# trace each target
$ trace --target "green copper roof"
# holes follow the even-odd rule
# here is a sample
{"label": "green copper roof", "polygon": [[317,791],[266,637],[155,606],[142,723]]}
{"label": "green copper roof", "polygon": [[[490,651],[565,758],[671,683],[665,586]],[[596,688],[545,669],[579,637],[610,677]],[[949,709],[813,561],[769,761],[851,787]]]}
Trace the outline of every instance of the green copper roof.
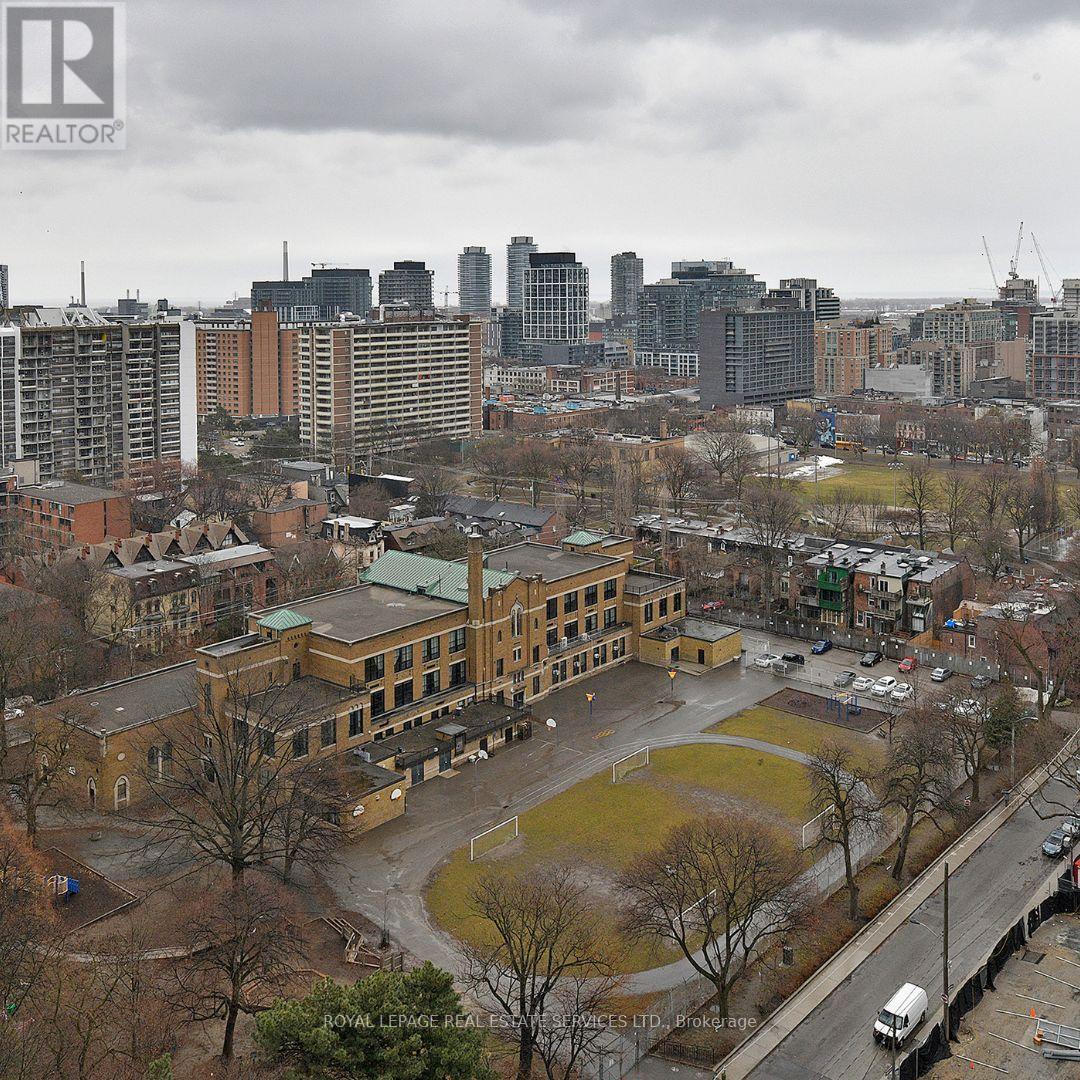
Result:
{"label": "green copper roof", "polygon": [[604,539],[604,534],[597,533],[587,530],[578,530],[565,537],[563,542],[568,544],[579,545],[591,545],[597,543]]}
{"label": "green copper roof", "polygon": [[[361,575],[366,582],[463,603],[468,603],[468,570],[466,562],[452,562],[404,551],[389,551],[369,566]],[[515,572],[484,569],[483,582],[485,596],[491,589],[503,587],[517,576]]]}
{"label": "green copper roof", "polygon": [[268,629],[282,631],[311,624],[312,620],[289,609],[280,609],[270,613],[259,620],[258,625]]}

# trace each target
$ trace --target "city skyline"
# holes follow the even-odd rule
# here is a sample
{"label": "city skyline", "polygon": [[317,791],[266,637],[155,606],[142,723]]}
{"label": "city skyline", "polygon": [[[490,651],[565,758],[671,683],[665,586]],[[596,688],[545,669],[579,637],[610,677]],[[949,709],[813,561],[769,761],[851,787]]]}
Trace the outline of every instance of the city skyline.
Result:
{"label": "city skyline", "polygon": [[[662,278],[672,260],[729,258],[771,283],[789,275],[817,276],[845,296],[991,295],[981,236],[986,233],[999,266],[1006,264],[1020,218],[1037,233],[1062,276],[1080,262],[1080,228],[1060,212],[1060,185],[1077,151],[1061,140],[1058,113],[1080,82],[1071,62],[1080,28],[1066,4],[1048,4],[1018,26],[1003,3],[964,4],[944,16],[922,3],[868,16],[845,2],[810,13],[799,4],[760,9],[689,4],[662,18],[645,5],[477,5],[467,23],[449,8],[414,3],[392,13],[322,4],[299,40],[283,17],[252,18],[249,5],[145,3],[129,11],[129,149],[111,154],[10,153],[0,183],[10,214],[6,236],[13,302],[59,302],[78,292],[78,259],[87,259],[89,299],[100,304],[139,287],[144,297],[215,303],[276,274],[281,239],[290,239],[296,277],[317,261],[381,269],[400,259],[423,259],[435,272],[435,291],[455,288],[457,253],[467,244],[502,252],[511,235],[532,234],[542,250],[572,250],[592,270],[594,299],[607,300],[610,255],[631,248],[644,258],[646,282]],[[357,62],[327,62],[326,49],[352,48],[358,37],[381,44]],[[1031,169],[1032,159],[1054,144],[1057,170]],[[485,71],[484,93],[461,96],[476,69]],[[1026,240],[1020,272],[1042,276]],[[950,101],[950,124],[940,124],[941,101]],[[504,300],[502,274],[495,274],[494,299]],[[94,211],[71,216],[73,198]]]}

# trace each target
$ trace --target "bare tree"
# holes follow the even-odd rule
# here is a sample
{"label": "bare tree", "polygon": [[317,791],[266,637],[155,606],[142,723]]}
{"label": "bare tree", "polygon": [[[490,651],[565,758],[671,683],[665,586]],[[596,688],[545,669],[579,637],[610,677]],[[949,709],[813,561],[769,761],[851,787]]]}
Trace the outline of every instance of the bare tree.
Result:
{"label": "bare tree", "polygon": [[811,757],[806,766],[811,792],[811,808],[823,817],[821,836],[823,842],[840,850],[844,859],[845,877],[848,893],[849,919],[857,920],[859,891],[856,876],[857,871],[855,845],[871,834],[880,825],[880,809],[873,788],[873,776],[871,770],[857,761],[849,748],[837,742],[823,744]]}
{"label": "bare tree", "polygon": [[487,438],[481,440],[474,446],[470,455],[470,464],[478,476],[488,485],[491,499],[498,499],[503,495],[510,480],[515,474],[514,445],[505,439]]}
{"label": "bare tree", "polygon": [[852,489],[842,486],[831,489],[824,497],[817,498],[813,506],[813,516],[820,522],[826,524],[830,538],[837,539],[850,535],[859,520],[862,506]]}
{"label": "bare tree", "polygon": [[900,816],[900,830],[897,851],[890,874],[898,883],[901,879],[909,851],[912,830],[919,821],[929,820],[940,828],[939,818],[952,807],[952,755],[950,746],[941,737],[940,720],[926,708],[914,716],[911,728],[893,742],[883,776],[883,805],[897,811]]}
{"label": "bare tree", "polygon": [[665,447],[659,451],[657,463],[658,474],[671,500],[675,513],[681,513],[684,504],[691,496],[701,478],[701,471],[697,458],[688,450],[678,447]]}
{"label": "bare tree", "polygon": [[988,523],[985,527],[980,528],[974,542],[974,553],[979,565],[985,568],[994,581],[1001,576],[1011,557],[1011,549],[1007,535],[1000,526]]}
{"label": "bare tree", "polygon": [[959,540],[970,533],[975,519],[975,500],[972,488],[959,472],[951,471],[944,478],[942,484],[941,507],[941,520],[945,528],[950,548],[955,551]]}
{"label": "bare tree", "polygon": [[763,601],[766,615],[772,615],[774,575],[783,555],[783,545],[797,528],[801,514],[801,506],[789,483],[779,479],[769,478],[756,478],[745,490],[739,505],[740,512],[756,548],[756,558],[761,568]]}
{"label": "bare tree", "polygon": [[303,928],[280,889],[266,879],[252,880],[237,884],[224,896],[209,896],[197,907],[186,923],[187,936],[200,946],[175,969],[175,986],[169,995],[173,1003],[184,1011],[192,1021],[224,1020],[225,1025],[221,1057],[226,1062],[233,1060],[236,1023],[240,1015],[257,1012],[281,994],[285,982],[296,973]]}
{"label": "bare tree", "polygon": [[1004,509],[1008,494],[1010,478],[1008,471],[1000,466],[994,465],[979,473],[974,484],[974,493],[976,501],[986,525],[992,526],[997,523]]}
{"label": "bare tree", "polygon": [[559,453],[558,468],[574,499],[574,507],[572,513],[572,524],[580,528],[586,524],[590,488],[598,479],[604,467],[611,462],[607,449],[590,434],[583,434],[574,438],[563,446]]}
{"label": "bare tree", "polygon": [[601,948],[595,912],[588,900],[588,891],[569,868],[558,867],[546,873],[488,873],[482,876],[467,896],[471,915],[484,921],[484,931],[474,944],[462,944],[466,985],[492,999],[512,1029],[518,1045],[518,1080],[530,1080],[535,1056],[554,1055],[558,1048],[544,1032],[546,1015],[577,1000],[584,1007],[586,982],[595,979],[600,986],[611,981],[614,967]]}
{"label": "bare tree", "polygon": [[802,910],[801,891],[797,880],[801,862],[790,841],[764,823],[733,814],[722,817],[701,817],[673,829],[659,848],[636,859],[620,878],[619,888],[629,907],[624,924],[626,931],[676,945],[691,966],[715,987],[721,1019],[728,1017],[731,990],[758,952],[781,941],[796,929]]}
{"label": "bare tree", "polygon": [[535,507],[539,504],[540,485],[550,478],[555,467],[557,456],[550,446],[541,440],[528,439],[517,450],[517,469],[521,476],[530,481],[531,497],[531,505]]}
{"label": "bare tree", "polygon": [[991,704],[984,695],[980,698],[963,698],[953,693],[939,702],[944,719],[946,739],[963,768],[971,786],[971,800],[976,803],[980,800],[980,778],[984,767],[993,717]]}
{"label": "bare tree", "polygon": [[925,550],[928,520],[938,505],[938,485],[933,471],[926,462],[917,461],[911,463],[905,471],[902,494],[906,504],[912,509],[916,526],[919,548]]}
{"label": "bare tree", "polygon": [[718,485],[740,484],[745,477],[745,471],[739,466],[753,457],[755,451],[751,440],[739,426],[730,422],[727,418],[720,418],[707,425],[698,437],[703,458],[714,474]]}
{"label": "bare tree", "polygon": [[191,716],[183,723],[162,722],[153,725],[144,743],[145,777],[151,797],[152,812],[145,819],[152,838],[166,850],[180,848],[201,865],[225,865],[238,883],[249,869],[286,860],[288,868],[324,854],[330,844],[324,833],[335,828],[330,819],[317,829],[311,807],[321,802],[328,819],[338,807],[332,776],[315,760],[308,740],[316,735],[314,722],[284,682],[275,682],[271,673],[265,686],[249,687],[235,674],[227,676],[224,699],[215,701],[210,694],[189,703]]}
{"label": "bare tree", "polygon": [[426,463],[416,470],[417,517],[443,517],[449,497],[454,493],[453,474],[447,469],[434,463]]}
{"label": "bare tree", "polygon": [[1038,507],[1036,501],[1036,494],[1029,485],[1018,479],[1009,486],[1004,506],[1004,515],[1017,539],[1018,555],[1023,559],[1025,546],[1038,529]]}
{"label": "bare tree", "polygon": [[290,601],[335,590],[344,586],[346,582],[345,568],[342,562],[334,553],[332,544],[322,539],[312,539],[287,547],[279,548],[275,553],[275,563],[282,580],[281,600]]}
{"label": "bare tree", "polygon": [[557,984],[546,1002],[546,1014],[537,1035],[536,1051],[542,1062],[548,1080],[569,1080],[582,1076],[581,1065],[601,1051],[607,1027],[602,1018],[611,1013],[614,997],[621,980],[612,974],[598,976],[570,970]]}
{"label": "bare tree", "polygon": [[817,440],[818,432],[818,426],[813,416],[809,415],[797,416],[792,423],[792,437],[799,452],[805,456]]}
{"label": "bare tree", "polygon": [[6,759],[9,751],[8,700],[29,683],[34,662],[40,656],[41,634],[39,608],[27,603],[27,596],[20,590],[0,590],[0,777],[6,775]]}

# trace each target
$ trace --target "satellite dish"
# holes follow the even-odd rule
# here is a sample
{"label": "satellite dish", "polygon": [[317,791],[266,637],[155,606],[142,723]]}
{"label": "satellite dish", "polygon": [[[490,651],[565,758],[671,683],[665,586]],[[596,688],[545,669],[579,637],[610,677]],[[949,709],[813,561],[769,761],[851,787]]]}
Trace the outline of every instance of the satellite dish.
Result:
{"label": "satellite dish", "polygon": [[477,757],[482,760],[487,760],[489,756],[487,752],[482,749],[478,751]]}
{"label": "satellite dish", "polygon": [[352,816],[357,817],[361,816],[365,811],[365,807],[362,805],[357,805],[352,812]]}
{"label": "satellite dish", "polygon": [[557,727],[557,723],[555,719],[549,717],[546,721],[546,726],[550,729],[554,729]]}
{"label": "satellite dish", "polygon": [[391,794],[391,800],[395,801],[401,798],[402,792],[400,788],[395,788]]}

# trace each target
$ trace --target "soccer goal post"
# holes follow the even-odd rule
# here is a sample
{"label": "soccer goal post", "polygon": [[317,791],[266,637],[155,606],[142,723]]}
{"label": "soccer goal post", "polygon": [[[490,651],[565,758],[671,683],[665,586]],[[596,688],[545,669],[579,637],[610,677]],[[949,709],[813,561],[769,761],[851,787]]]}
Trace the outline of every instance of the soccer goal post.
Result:
{"label": "soccer goal post", "polygon": [[616,761],[612,765],[612,784],[617,783],[631,772],[635,770],[649,765],[649,746],[647,745]]}
{"label": "soccer goal post", "polygon": [[519,834],[519,828],[518,815],[510,818],[474,836],[470,841],[470,862],[504,843],[516,838]]}

